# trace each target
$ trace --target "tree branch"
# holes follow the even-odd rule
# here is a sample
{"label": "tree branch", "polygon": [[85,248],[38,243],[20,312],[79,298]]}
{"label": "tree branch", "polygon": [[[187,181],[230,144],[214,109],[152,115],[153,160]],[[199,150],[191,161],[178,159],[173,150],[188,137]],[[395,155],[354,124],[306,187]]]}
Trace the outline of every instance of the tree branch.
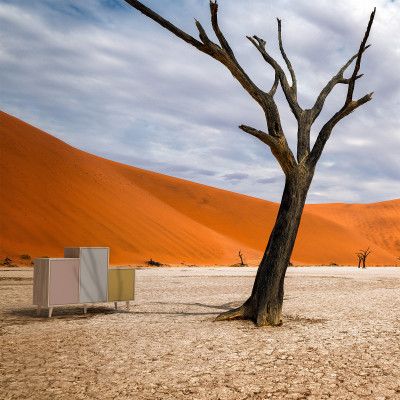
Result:
{"label": "tree branch", "polygon": [[294,70],[283,48],[282,42],[281,27],[281,20],[277,18],[278,24],[278,35],[279,47],[283,58],[291,75],[292,81],[292,89],[296,97],[297,95],[297,82]]}
{"label": "tree branch", "polygon": [[183,31],[178,28],[167,20],[162,17],[144,5],[140,2],[136,0],[124,0],[129,4],[140,12],[156,22],[163,27],[168,30],[172,33],[186,42],[197,48],[199,50],[208,54],[210,54],[205,45]]}
{"label": "tree branch", "polygon": [[[343,78],[339,80],[338,83],[343,84],[349,84],[350,82],[350,78],[344,79],[346,78]],[[355,77],[356,80],[362,77],[365,74],[360,74],[361,75],[357,75],[356,79]]]}
{"label": "tree branch", "polygon": [[[309,156],[307,161],[312,168],[315,168],[316,164],[320,157],[327,141],[329,138],[333,128],[339,121],[359,107],[372,99],[373,92],[368,94],[356,101],[352,100],[356,80],[362,76],[358,75],[360,67],[362,55],[369,46],[366,45],[375,15],[376,9],[375,7],[373,13],[371,13],[367,28],[360,46],[358,53],[349,60],[342,68],[336,76],[331,79],[331,80],[323,90],[319,96],[314,106],[311,111],[313,116],[313,122],[320,112],[327,96],[336,84],[344,82],[348,84],[348,92],[343,107],[323,126],[318,135],[317,139]],[[347,80],[343,80],[343,74],[347,67],[353,62],[356,57],[356,64],[352,76]]]}
{"label": "tree branch", "polygon": [[228,68],[234,77],[241,83],[244,88],[261,106],[265,112],[264,95],[265,93],[258,88],[243,69],[237,60],[232,49],[219,27],[218,20],[218,5],[217,0],[214,1],[210,0],[210,7],[211,21],[214,32],[222,48],[222,52],[218,57],[214,57]]}
{"label": "tree branch", "polygon": [[372,99],[373,92],[369,93],[356,101],[352,101],[348,104],[343,106],[321,129],[318,135],[317,139],[309,156],[307,161],[310,165],[314,167],[318,161],[334,127],[339,121],[351,113],[359,107],[366,103]]}
{"label": "tree branch", "polygon": [[356,78],[361,64],[362,55],[366,47],[366,43],[368,39],[374,18],[376,12],[376,8],[373,9],[375,10],[371,13],[369,21],[366,32],[365,31],[364,37],[361,43],[356,62],[354,70],[349,82],[348,91],[345,104],[349,104],[352,100],[352,98],[354,90]]}
{"label": "tree branch", "polygon": [[[338,72],[327,84],[321,92],[318,97],[312,109],[312,122],[314,122],[319,115],[324,105],[326,99],[333,89],[338,83],[343,83],[347,84],[350,83],[350,79],[343,79],[343,75],[346,70],[351,64],[358,56],[358,52],[348,60],[348,61]],[[362,78],[363,74],[356,76],[356,79]],[[370,44],[364,48],[363,52],[370,47]]]}
{"label": "tree branch", "polygon": [[240,125],[239,128],[245,132],[257,138],[270,147],[272,153],[279,163],[282,169],[286,176],[290,174],[296,166],[297,164],[294,156],[288,145],[288,144],[284,135],[275,137],[262,131],[256,129],[245,125]]}
{"label": "tree branch", "polygon": [[251,37],[247,36],[247,37],[258,50],[261,54],[264,59],[275,71],[278,74],[282,89],[285,95],[287,101],[291,109],[297,120],[299,119],[302,111],[298,103],[296,95],[289,84],[285,73],[279,63],[270,56],[265,48],[266,41],[256,36]]}
{"label": "tree branch", "polygon": [[184,32],[168,21],[163,18],[153,11],[145,6],[139,0],[124,0],[129,4],[136,9],[162,26],[181,39],[195,47],[202,52],[207,54],[226,66],[242,86],[261,106],[267,117],[267,112],[265,102],[265,98],[268,94],[259,89],[241,67],[234,56],[233,52],[218,26],[217,13],[218,8],[216,2],[210,1],[210,8],[213,27],[221,44],[222,48],[209,39],[205,31],[199,22],[195,20],[201,42]]}
{"label": "tree branch", "polygon": [[216,36],[221,46],[227,53],[231,59],[237,63],[236,59],[232,50],[229,44],[225,38],[219,27],[218,22],[218,5],[217,0],[214,1],[214,2],[210,0],[210,1],[211,23]]}
{"label": "tree branch", "polygon": [[201,40],[206,46],[210,46],[210,45],[212,42],[208,37],[204,29],[200,23],[200,22],[195,19],[195,23],[197,28],[199,32],[199,36]]}
{"label": "tree branch", "polygon": [[240,125],[239,128],[240,129],[249,134],[257,138],[263,142],[264,143],[271,147],[277,146],[279,142],[278,141],[278,140],[269,134],[246,125]]}
{"label": "tree branch", "polygon": [[273,85],[271,89],[268,93],[272,98],[275,94],[279,83],[279,75],[275,70],[275,77]]}

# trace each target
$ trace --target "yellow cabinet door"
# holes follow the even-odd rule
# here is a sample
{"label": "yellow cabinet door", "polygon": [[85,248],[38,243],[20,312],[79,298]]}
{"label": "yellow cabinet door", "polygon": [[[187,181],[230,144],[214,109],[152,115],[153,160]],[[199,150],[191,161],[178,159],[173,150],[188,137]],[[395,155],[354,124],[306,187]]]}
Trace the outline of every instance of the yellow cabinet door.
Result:
{"label": "yellow cabinet door", "polygon": [[135,276],[135,269],[131,268],[126,268],[109,268],[108,275],[108,301],[123,301],[134,300]]}

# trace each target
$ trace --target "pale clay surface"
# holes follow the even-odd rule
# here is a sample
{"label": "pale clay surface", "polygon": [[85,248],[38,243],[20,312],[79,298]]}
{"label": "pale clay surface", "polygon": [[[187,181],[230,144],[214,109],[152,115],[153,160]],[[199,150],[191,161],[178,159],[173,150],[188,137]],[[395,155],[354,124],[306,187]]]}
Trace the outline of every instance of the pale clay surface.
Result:
{"label": "pale clay surface", "polygon": [[285,296],[282,326],[257,328],[250,321],[212,322],[219,313],[240,304],[250,293],[256,270],[252,268],[171,268],[143,269],[137,271],[136,296],[129,313],[122,308],[114,312],[112,303],[95,304],[83,315],[83,306],[55,306],[52,319],[47,319],[45,309],[39,318],[32,303],[32,269],[0,270],[0,399],[7,399],[319,399],[400,399],[400,268],[368,268],[364,270],[351,267],[289,267],[285,284]]}

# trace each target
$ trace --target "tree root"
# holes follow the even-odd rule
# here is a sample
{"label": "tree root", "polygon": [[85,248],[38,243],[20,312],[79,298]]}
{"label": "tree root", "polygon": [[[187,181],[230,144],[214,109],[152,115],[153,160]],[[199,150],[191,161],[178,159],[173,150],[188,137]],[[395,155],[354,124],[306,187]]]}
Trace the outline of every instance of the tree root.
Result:
{"label": "tree root", "polygon": [[279,322],[274,324],[267,322],[267,319],[265,315],[259,315],[256,318],[256,313],[254,309],[253,310],[247,301],[242,306],[228,311],[221,314],[216,317],[214,321],[219,321],[242,320],[252,320],[258,327],[265,326],[273,326],[271,327],[281,326],[283,322],[279,318]]}
{"label": "tree root", "polygon": [[243,305],[239,307],[223,313],[216,317],[215,320],[216,321],[238,320],[246,319],[250,319],[246,312],[248,308],[244,305]]}

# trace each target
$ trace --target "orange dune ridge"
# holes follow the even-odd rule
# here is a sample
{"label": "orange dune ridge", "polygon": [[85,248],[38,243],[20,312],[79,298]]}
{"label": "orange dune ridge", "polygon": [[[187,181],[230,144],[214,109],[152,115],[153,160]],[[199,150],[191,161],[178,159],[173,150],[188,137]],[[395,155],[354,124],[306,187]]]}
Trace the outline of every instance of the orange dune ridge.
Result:
{"label": "orange dune ridge", "polygon": [[[0,263],[6,256],[16,261],[23,253],[33,257],[63,257],[63,247],[82,246],[110,246],[110,264],[139,264],[150,259],[166,263],[209,264],[230,264],[239,262],[238,251],[242,251],[248,263],[258,263],[264,250],[278,210],[278,204],[109,161],[74,148],[48,134],[0,111],[1,152],[0,157]],[[399,218],[400,200],[366,205],[327,204],[306,206],[292,258],[293,263],[314,264],[356,264],[355,251],[369,247],[374,251],[368,259],[368,264],[395,264],[400,253],[399,232]]]}

